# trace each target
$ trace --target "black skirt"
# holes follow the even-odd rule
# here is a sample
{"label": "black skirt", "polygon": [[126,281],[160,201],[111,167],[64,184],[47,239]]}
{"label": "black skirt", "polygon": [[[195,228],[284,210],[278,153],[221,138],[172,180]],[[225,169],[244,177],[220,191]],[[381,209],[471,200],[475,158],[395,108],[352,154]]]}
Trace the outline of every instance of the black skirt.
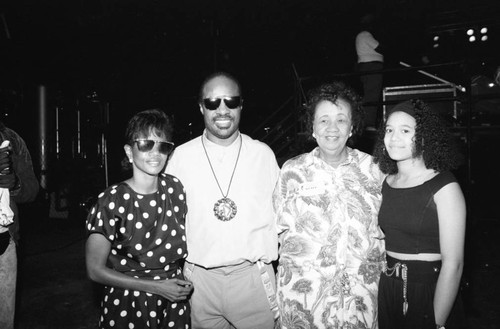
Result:
{"label": "black skirt", "polygon": [[[397,262],[407,265],[407,283],[406,300],[408,304],[406,315],[404,312],[404,284],[402,276],[402,270],[384,273],[381,274],[379,285],[378,300],[379,329],[435,329],[436,327],[433,303],[435,290],[441,267],[441,261],[428,262],[426,261],[403,261],[387,256],[387,268],[393,268]],[[458,295],[446,323],[446,328],[461,329],[467,328],[462,301],[459,295]]]}

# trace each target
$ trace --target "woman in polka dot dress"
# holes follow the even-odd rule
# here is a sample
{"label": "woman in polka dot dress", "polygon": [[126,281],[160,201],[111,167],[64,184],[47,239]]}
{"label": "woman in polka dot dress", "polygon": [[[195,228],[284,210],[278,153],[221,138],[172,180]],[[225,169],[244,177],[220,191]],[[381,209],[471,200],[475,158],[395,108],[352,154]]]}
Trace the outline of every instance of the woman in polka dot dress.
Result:
{"label": "woman in polka dot dress", "polygon": [[173,148],[173,143],[169,142],[172,132],[171,124],[165,113],[157,110],[149,110],[138,113],[129,121],[126,133],[126,143],[124,147],[128,162],[132,166],[133,176],[123,182],[109,187],[99,195],[97,202],[88,215],[87,224],[86,264],[89,278],[105,286],[101,307],[99,328],[190,328],[190,311],[188,298],[193,288],[189,281],[184,280],[180,264],[187,255],[186,247],[185,226],[186,203],[183,185],[176,177],[162,173],[168,157]]}

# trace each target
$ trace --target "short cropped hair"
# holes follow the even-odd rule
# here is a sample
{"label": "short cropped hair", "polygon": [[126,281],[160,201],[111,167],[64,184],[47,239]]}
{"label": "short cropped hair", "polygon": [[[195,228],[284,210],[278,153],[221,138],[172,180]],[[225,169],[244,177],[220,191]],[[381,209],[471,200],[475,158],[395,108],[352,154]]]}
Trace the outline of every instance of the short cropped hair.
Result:
{"label": "short cropped hair", "polygon": [[128,123],[125,134],[125,143],[129,145],[133,144],[134,140],[147,137],[151,133],[160,137],[164,137],[168,140],[172,138],[173,130],[173,126],[170,118],[166,114],[166,113],[158,109],[150,109],[138,113],[131,118]]}
{"label": "short cropped hair", "polygon": [[239,96],[243,97],[243,93],[241,85],[239,81],[231,74],[226,72],[220,71],[211,74],[204,79],[200,87],[198,98],[198,103],[199,101],[200,105],[203,100],[203,91],[207,83],[214,79],[215,78],[220,77],[224,77],[232,81],[237,85],[239,92]]}
{"label": "short cropped hair", "polygon": [[[173,131],[173,123],[169,116],[167,116],[165,112],[159,109],[150,109],[138,113],[130,119],[127,125],[125,135],[125,144],[132,146],[135,140],[148,137],[150,133],[170,140],[172,139]],[[122,172],[129,172],[132,168],[128,158],[125,156],[121,162]]]}

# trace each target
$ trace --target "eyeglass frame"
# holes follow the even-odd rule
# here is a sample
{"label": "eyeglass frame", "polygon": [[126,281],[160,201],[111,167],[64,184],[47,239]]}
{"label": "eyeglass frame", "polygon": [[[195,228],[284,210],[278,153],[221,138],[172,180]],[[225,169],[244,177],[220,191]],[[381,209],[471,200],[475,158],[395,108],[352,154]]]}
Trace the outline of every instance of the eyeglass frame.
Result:
{"label": "eyeglass frame", "polygon": [[[166,155],[170,154],[174,149],[176,145],[172,142],[168,141],[160,141],[148,139],[135,139],[137,140],[133,140],[133,143],[137,145],[137,149],[141,152],[151,152],[154,148],[156,144],[160,145],[158,148],[158,152]],[[144,147],[147,147],[146,144],[144,146],[140,146],[139,142],[149,142],[147,143],[153,142],[154,144],[147,150],[143,150]],[[164,144],[169,145],[170,145],[170,150],[166,152],[163,152],[162,149],[161,145],[164,145]]]}
{"label": "eyeglass frame", "polygon": [[[210,111],[213,111],[218,110],[223,101],[225,105],[228,109],[236,109],[242,106],[243,104],[243,100],[242,96],[223,96],[221,97],[213,97],[203,98],[201,102],[204,108],[205,108]],[[238,100],[238,104],[237,105],[233,107],[232,104],[228,103],[234,100]],[[207,107],[207,102],[211,102],[217,105],[214,109],[211,105]]]}

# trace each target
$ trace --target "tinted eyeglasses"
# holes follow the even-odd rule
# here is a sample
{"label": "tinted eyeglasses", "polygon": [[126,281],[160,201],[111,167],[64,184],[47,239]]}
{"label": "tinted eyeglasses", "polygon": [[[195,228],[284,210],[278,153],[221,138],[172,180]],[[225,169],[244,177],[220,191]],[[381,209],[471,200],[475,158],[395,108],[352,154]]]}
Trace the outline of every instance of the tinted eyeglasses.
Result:
{"label": "tinted eyeglasses", "polygon": [[205,108],[212,111],[218,109],[220,105],[222,100],[223,100],[227,108],[231,109],[235,109],[241,106],[243,101],[241,96],[234,96],[230,97],[207,98],[206,98],[202,100]]}
{"label": "tinted eyeglasses", "polygon": [[155,144],[159,144],[159,146],[158,151],[163,154],[167,155],[172,152],[174,148],[174,144],[173,142],[163,141],[159,141],[144,139],[136,139],[138,140],[134,140],[134,141],[137,145],[138,150],[142,152],[148,152],[152,150],[154,148]]}

